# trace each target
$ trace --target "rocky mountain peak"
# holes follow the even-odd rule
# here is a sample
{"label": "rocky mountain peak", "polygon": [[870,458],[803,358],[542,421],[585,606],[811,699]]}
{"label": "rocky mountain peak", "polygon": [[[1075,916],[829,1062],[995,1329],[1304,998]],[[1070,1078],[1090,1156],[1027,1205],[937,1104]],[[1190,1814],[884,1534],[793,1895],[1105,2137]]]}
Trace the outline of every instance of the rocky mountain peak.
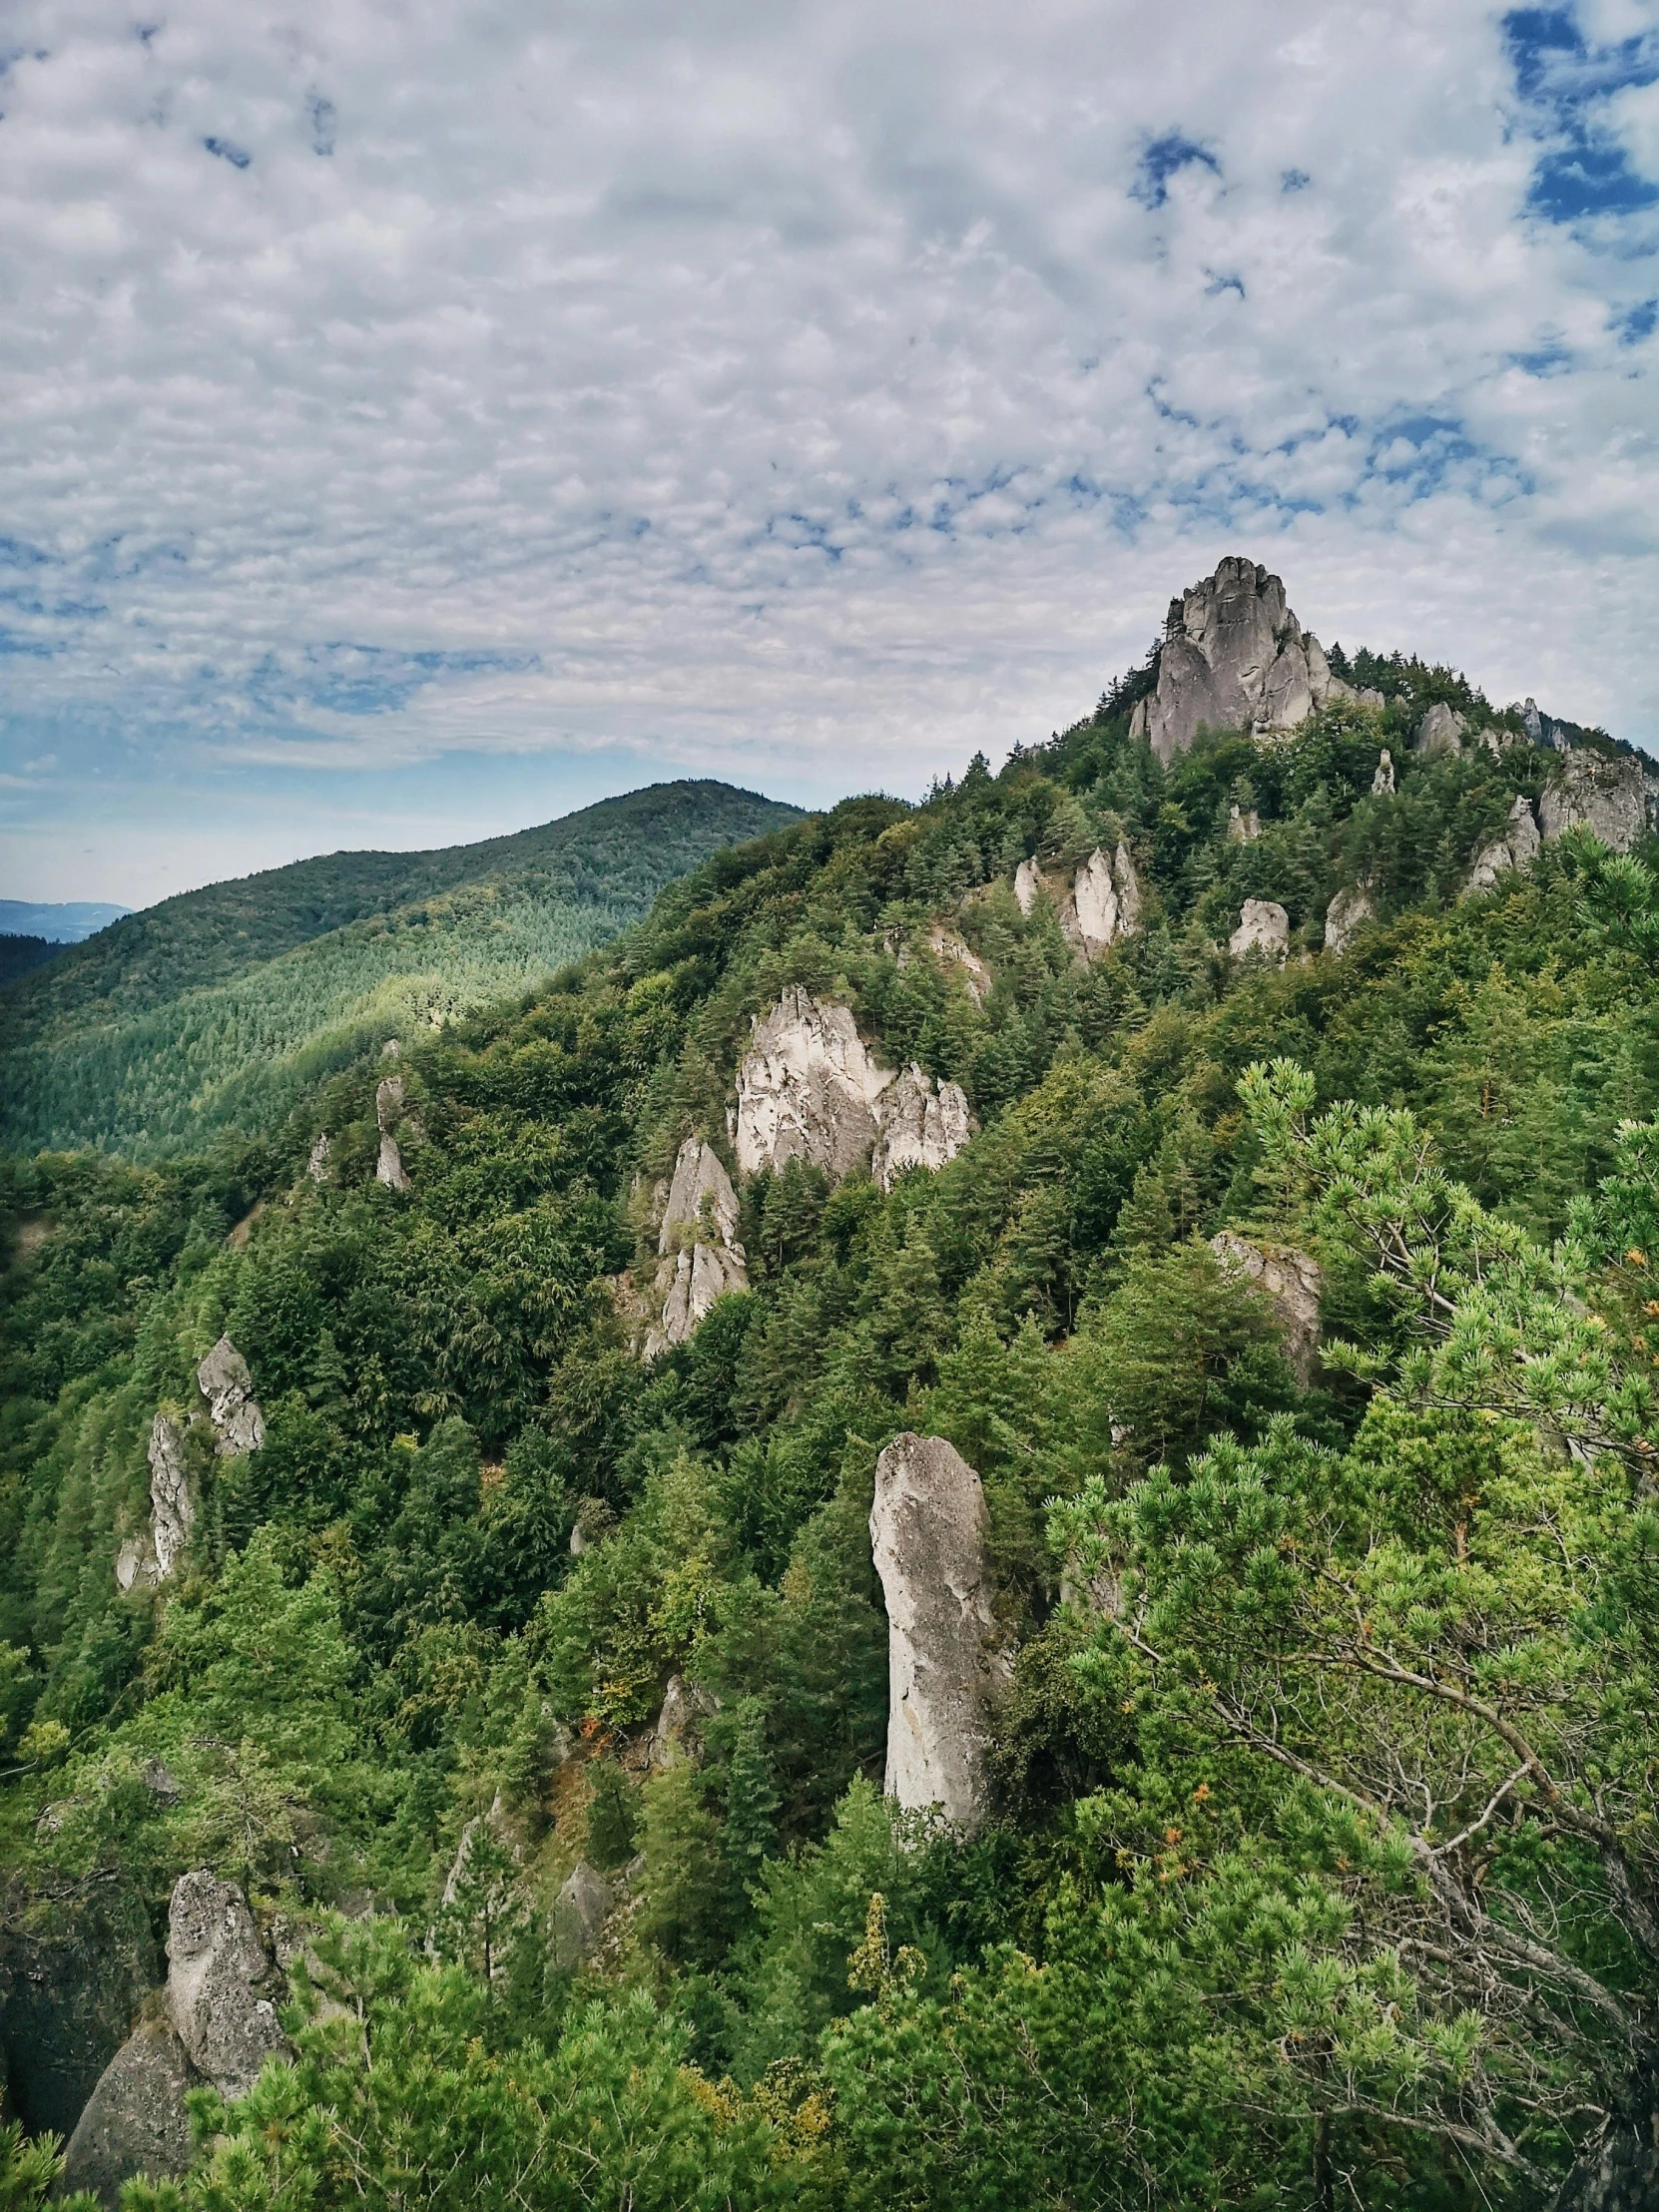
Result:
{"label": "rocky mountain peak", "polygon": [[1293,729],[1331,696],[1353,696],[1351,688],[1332,675],[1323,650],[1290,609],[1283,580],[1245,557],[1232,556],[1169,605],[1155,693],[1136,706],[1131,734],[1146,738],[1163,765],[1190,747],[1200,727],[1270,732]]}

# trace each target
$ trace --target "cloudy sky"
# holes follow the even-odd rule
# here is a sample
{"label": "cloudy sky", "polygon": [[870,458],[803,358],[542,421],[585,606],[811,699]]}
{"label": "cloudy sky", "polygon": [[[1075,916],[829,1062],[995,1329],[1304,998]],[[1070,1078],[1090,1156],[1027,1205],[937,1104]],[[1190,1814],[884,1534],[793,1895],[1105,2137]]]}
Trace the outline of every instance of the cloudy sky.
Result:
{"label": "cloudy sky", "polygon": [[521,826],[662,776],[709,773],[812,804],[872,786],[917,795],[931,776],[1069,722],[1150,642],[1170,596],[1235,550],[1271,564],[1320,636],[1452,658],[1487,687],[1659,748],[1659,0],[1601,0],[1505,14],[1460,0],[7,0],[0,45],[0,892],[133,901],[322,848],[441,843]]}

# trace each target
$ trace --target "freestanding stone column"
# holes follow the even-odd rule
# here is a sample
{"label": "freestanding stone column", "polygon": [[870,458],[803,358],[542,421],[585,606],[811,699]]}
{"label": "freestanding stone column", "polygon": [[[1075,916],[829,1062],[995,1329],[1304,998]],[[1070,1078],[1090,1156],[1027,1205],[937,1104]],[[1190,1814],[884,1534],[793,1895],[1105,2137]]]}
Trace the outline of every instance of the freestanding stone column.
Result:
{"label": "freestanding stone column", "polygon": [[979,1476],[945,1439],[903,1432],[878,1456],[870,1524],[874,1564],[883,1586],[889,1629],[889,1715],[884,1791],[906,1809],[938,1808],[955,1825],[971,1829],[985,1814],[984,1760],[987,1698],[1003,1671],[987,1584],[984,1551],[987,1512]]}

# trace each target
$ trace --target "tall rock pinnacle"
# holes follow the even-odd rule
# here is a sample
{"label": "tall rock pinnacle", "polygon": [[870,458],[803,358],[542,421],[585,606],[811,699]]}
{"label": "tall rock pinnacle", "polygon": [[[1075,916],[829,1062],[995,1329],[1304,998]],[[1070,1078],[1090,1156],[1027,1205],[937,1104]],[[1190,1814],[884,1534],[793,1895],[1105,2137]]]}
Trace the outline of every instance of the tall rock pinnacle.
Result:
{"label": "tall rock pinnacle", "polygon": [[1212,577],[1193,586],[1169,606],[1156,691],[1136,707],[1130,734],[1146,738],[1164,765],[1189,748],[1200,726],[1264,733],[1292,729],[1332,696],[1352,696],[1352,688],[1332,675],[1322,648],[1288,607],[1283,580],[1249,560],[1235,556],[1224,559]]}

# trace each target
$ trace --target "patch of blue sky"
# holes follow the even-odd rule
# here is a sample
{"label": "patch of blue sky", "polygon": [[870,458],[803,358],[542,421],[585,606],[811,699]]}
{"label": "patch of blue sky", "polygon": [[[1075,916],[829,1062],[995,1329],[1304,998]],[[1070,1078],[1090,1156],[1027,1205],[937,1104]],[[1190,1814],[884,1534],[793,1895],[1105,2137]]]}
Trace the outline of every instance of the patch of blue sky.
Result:
{"label": "patch of blue sky", "polygon": [[1220,179],[1221,167],[1216,155],[1200,142],[1190,139],[1177,130],[1153,138],[1143,146],[1129,196],[1149,209],[1155,210],[1167,204],[1169,181],[1182,170],[1192,167],[1204,167]]}
{"label": "patch of blue sky", "polygon": [[[506,655],[495,652],[437,651],[406,653],[356,644],[332,643],[315,646],[292,658],[267,652],[242,685],[250,705],[263,716],[280,716],[308,711],[366,717],[399,711],[423,691],[447,678],[484,673],[522,673],[538,665],[534,655]],[[220,681],[205,670],[204,681]]]}
{"label": "patch of blue sky", "polygon": [[1542,378],[1566,373],[1572,367],[1572,356],[1568,348],[1558,339],[1547,339],[1532,349],[1510,352],[1509,361],[1529,375]]}
{"label": "patch of blue sky", "polygon": [[1292,167],[1282,172],[1280,183],[1282,192],[1286,194],[1295,194],[1310,188],[1313,181],[1309,173],[1299,168]]}
{"label": "patch of blue sky", "polygon": [[1659,205],[1659,183],[1643,175],[1597,110],[1615,93],[1659,80],[1659,30],[1596,46],[1585,37],[1573,7],[1512,9],[1501,22],[1517,93],[1532,111],[1531,132],[1540,142],[1553,140],[1539,156],[1528,188],[1527,209],[1549,222],[1565,226],[1640,215]]}
{"label": "patch of blue sky", "polygon": [[1614,317],[1612,326],[1622,345],[1633,345],[1650,336],[1659,322],[1659,297],[1650,297],[1625,309]]}
{"label": "patch of blue sky", "polygon": [[248,170],[252,161],[252,155],[234,142],[217,135],[209,135],[203,139],[204,148],[212,155],[225,161],[239,170]]}

